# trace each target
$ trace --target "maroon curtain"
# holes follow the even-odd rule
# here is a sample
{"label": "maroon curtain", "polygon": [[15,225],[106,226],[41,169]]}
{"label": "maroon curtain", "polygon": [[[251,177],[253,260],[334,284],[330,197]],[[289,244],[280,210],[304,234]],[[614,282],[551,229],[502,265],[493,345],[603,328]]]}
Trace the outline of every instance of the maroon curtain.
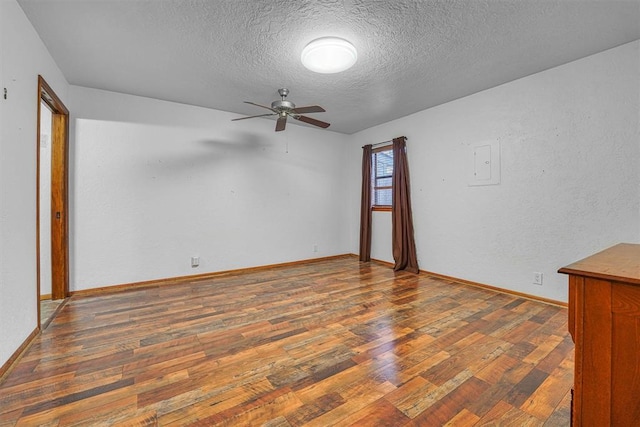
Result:
{"label": "maroon curtain", "polygon": [[408,165],[406,154],[406,138],[404,136],[393,139],[393,163],[394,167],[392,181],[392,237],[393,255],[395,262],[394,271],[403,270],[415,273],[419,272],[414,236],[410,196],[410,191]]}
{"label": "maroon curtain", "polygon": [[371,252],[371,225],[372,221],[371,204],[371,170],[372,144],[363,146],[362,171],[361,213],[360,240],[360,252],[359,257],[360,261],[366,262],[371,260],[370,254]]}

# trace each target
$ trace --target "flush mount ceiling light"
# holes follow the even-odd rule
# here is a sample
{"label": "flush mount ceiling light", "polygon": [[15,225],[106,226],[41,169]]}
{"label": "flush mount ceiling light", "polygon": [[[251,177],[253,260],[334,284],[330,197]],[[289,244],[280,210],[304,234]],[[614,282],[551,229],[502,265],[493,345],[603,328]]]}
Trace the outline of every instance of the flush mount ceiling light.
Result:
{"label": "flush mount ceiling light", "polygon": [[354,46],[349,42],[343,39],[334,37],[324,37],[312,41],[302,50],[301,60],[304,66],[310,70],[319,73],[337,73],[348,69],[355,64],[357,57],[357,52]]}

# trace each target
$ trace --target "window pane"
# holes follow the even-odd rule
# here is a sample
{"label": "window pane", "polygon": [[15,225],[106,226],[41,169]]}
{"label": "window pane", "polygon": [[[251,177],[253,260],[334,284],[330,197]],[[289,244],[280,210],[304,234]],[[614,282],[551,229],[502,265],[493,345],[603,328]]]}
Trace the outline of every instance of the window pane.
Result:
{"label": "window pane", "polygon": [[379,188],[382,187],[392,187],[393,163],[393,152],[391,148],[387,150],[374,152],[372,155],[372,191],[373,195],[372,200],[374,206],[391,206],[392,202],[392,188]]}
{"label": "window pane", "polygon": [[392,184],[392,178],[390,177],[387,177],[383,178],[377,178],[375,184],[376,187],[390,187]]}
{"label": "window pane", "polygon": [[374,205],[381,206],[391,206],[392,202],[392,193],[391,189],[381,189],[375,191],[375,196]]}
{"label": "window pane", "polygon": [[385,151],[376,153],[375,158],[375,167],[376,177],[391,177],[393,170],[393,158],[392,151]]}

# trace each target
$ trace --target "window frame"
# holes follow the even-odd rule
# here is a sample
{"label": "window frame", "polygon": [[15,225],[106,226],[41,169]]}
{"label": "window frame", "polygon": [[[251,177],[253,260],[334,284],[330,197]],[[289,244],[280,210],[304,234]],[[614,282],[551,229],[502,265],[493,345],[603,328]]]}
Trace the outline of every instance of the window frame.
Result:
{"label": "window frame", "polygon": [[[371,201],[372,205],[371,207],[372,211],[392,211],[392,205],[375,205],[376,197],[376,192],[379,190],[392,190],[392,185],[386,186],[376,186],[377,179],[384,178],[393,178],[393,169],[392,170],[391,175],[388,175],[377,177],[377,169],[376,154],[383,152],[390,152],[393,159],[393,145],[386,145],[384,146],[377,147],[372,150],[371,168],[372,172],[371,181]],[[393,168],[393,162],[391,167]]]}

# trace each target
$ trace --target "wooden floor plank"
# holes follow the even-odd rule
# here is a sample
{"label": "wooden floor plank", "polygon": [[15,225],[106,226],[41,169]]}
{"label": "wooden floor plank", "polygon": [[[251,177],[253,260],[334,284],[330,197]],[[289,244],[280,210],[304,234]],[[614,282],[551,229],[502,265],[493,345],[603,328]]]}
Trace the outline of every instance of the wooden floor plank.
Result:
{"label": "wooden floor plank", "polygon": [[341,426],[376,427],[392,427],[406,424],[411,420],[407,416],[386,400],[381,398],[362,409],[345,418],[334,425]]}
{"label": "wooden floor plank", "polygon": [[223,274],[212,279],[199,279],[189,283],[70,298],[0,384],[0,427],[24,425],[60,426],[87,425],[147,426],[162,425],[204,425],[327,426],[331,425],[454,426],[506,425],[568,426],[573,368],[573,344],[567,332],[567,309],[424,275],[396,272],[383,265],[360,263],[351,256],[297,265]]}
{"label": "wooden floor plank", "polygon": [[489,388],[489,384],[475,377],[471,377],[435,403],[427,410],[412,419],[415,425],[424,425],[428,423],[435,425],[445,425],[460,413],[466,409],[467,404],[477,396],[482,394]]}
{"label": "wooden floor plank", "polygon": [[[455,416],[445,424],[444,423],[443,427],[461,427],[477,425],[476,424],[480,418],[477,415],[471,412],[466,409],[464,409]],[[413,425],[417,425],[414,422]]]}
{"label": "wooden floor plank", "polygon": [[519,408],[524,411],[544,421],[549,418],[566,394],[561,384],[565,384],[573,379],[573,364],[570,360],[565,360],[555,369],[551,373],[529,397],[525,401]]}

